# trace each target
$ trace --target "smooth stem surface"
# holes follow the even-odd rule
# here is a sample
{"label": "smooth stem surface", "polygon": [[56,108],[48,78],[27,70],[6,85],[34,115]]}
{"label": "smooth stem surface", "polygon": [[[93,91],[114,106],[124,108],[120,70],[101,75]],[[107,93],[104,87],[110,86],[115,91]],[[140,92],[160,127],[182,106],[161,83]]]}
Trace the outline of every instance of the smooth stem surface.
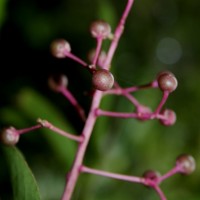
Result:
{"label": "smooth stem surface", "polygon": [[60,90],[60,91],[65,98],[67,98],[72,105],[74,106],[82,120],[85,121],[86,117],[85,118],[85,113],[83,109],[80,105],[76,99],[69,90],[65,87],[61,87]]}
{"label": "smooth stem surface", "polygon": [[157,88],[158,87],[157,80],[155,80],[152,82],[144,85],[138,86],[134,86],[122,89],[129,93],[132,92],[138,91],[139,90],[153,88]]}
{"label": "smooth stem surface", "polygon": [[53,131],[60,135],[61,135],[68,138],[72,140],[74,140],[78,142],[82,142],[83,141],[83,137],[81,136],[72,135],[72,134],[62,130],[63,129],[60,129],[49,122],[50,121],[45,120],[39,119],[37,120],[41,127],[43,127]]}
{"label": "smooth stem surface", "polygon": [[126,19],[134,2],[134,0],[128,0],[128,2],[122,16],[120,21],[115,31],[113,40],[109,49],[107,56],[107,58],[104,64],[104,68],[105,68],[109,69],[110,67],[111,62],[114,54],[118,45],[119,40],[123,32]]}
{"label": "smooth stem surface", "polygon": [[82,66],[87,67],[88,67],[88,64],[84,61],[78,57],[73,54],[69,52],[67,52],[66,55],[68,57],[82,65]]}
{"label": "smooth stem surface", "polygon": [[83,138],[80,136],[73,135],[62,130],[52,125],[48,127],[45,127],[61,135],[70,139],[78,142],[82,142]]}
{"label": "smooth stem surface", "polygon": [[85,166],[81,166],[80,170],[81,172],[93,174],[106,177],[120,180],[125,181],[131,182],[144,184],[145,183],[145,179],[141,177],[132,176],[120,174],[114,173],[109,172],[95,169],[90,168]]}
{"label": "smooth stem surface", "polygon": [[[95,169],[90,168],[85,166],[81,166],[80,171],[81,172],[97,175],[102,176],[119,180],[131,182],[143,184],[145,185],[145,178],[141,177],[132,176],[120,174],[114,173],[109,172]],[[159,196],[161,200],[167,200],[163,192],[158,185],[156,183],[149,187],[151,187],[156,191]]]}
{"label": "smooth stem surface", "polygon": [[161,200],[167,200],[167,199],[164,194],[163,192],[157,184],[155,187],[153,187],[155,191],[156,191],[159,196]]}
{"label": "smooth stem surface", "polygon": [[96,110],[96,115],[99,116],[106,116],[120,118],[137,118],[138,116],[138,114],[136,113],[130,113],[118,112],[106,111],[99,109]]}
{"label": "smooth stem surface", "polygon": [[17,129],[18,134],[23,134],[28,132],[33,131],[37,129],[41,128],[43,127],[39,124],[31,127],[18,130]]}
{"label": "smooth stem surface", "polygon": [[131,103],[137,107],[140,107],[140,104],[135,97],[134,98],[131,94],[124,92],[124,94],[123,94]]}
{"label": "smooth stem surface", "polygon": [[163,106],[166,102],[169,96],[169,92],[168,91],[164,91],[163,94],[163,95],[162,99],[157,108],[154,114],[156,115],[159,114],[159,113],[161,110]]}
{"label": "smooth stem surface", "polygon": [[100,37],[101,38],[97,38],[97,48],[96,46],[95,54],[92,64],[96,66],[97,61],[101,50],[102,44],[103,39]]}
{"label": "smooth stem surface", "polygon": [[82,134],[84,138],[83,142],[79,144],[77,152],[74,163],[72,167],[71,171],[69,174],[65,190],[63,195],[62,200],[70,200],[76,184],[78,177],[80,173],[79,169],[83,162],[83,160],[85,153],[90,137],[92,133],[93,128],[97,118],[95,114],[95,110],[99,107],[102,96],[102,92],[98,91],[96,91],[94,95],[91,107],[88,118],[87,118],[84,129]]}
{"label": "smooth stem surface", "polygon": [[[78,177],[80,173],[80,168],[82,165],[85,154],[89,140],[93,130],[97,117],[95,113],[96,109],[98,109],[99,108],[102,97],[103,96],[101,91],[95,91],[92,101],[91,106],[85,125],[83,129],[82,136],[84,137],[83,141],[79,144],[78,148],[72,168],[68,176],[66,181],[66,185],[62,198],[62,200],[70,200],[72,196]],[[118,42],[120,38],[124,28],[125,21],[129,13],[133,3],[133,0],[128,0],[126,7],[120,21],[118,26],[115,31],[114,38],[108,51],[108,55],[103,66],[106,70],[110,68],[110,64],[112,60],[113,56],[118,44]],[[82,63],[83,65],[86,63]]]}
{"label": "smooth stem surface", "polygon": [[163,176],[159,177],[159,183],[160,183],[166,179],[174,175],[180,171],[179,166],[176,166],[173,168],[165,174]]}

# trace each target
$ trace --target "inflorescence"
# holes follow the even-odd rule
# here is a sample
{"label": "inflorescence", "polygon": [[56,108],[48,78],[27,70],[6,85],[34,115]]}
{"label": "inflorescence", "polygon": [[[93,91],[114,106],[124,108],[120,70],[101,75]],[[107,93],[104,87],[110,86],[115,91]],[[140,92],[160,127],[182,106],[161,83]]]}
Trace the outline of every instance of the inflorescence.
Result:
{"label": "inflorescence", "polygon": [[[115,51],[124,28],[126,19],[134,0],[129,0],[127,4],[121,19],[114,33],[111,32],[111,27],[107,22],[100,20],[93,22],[90,27],[91,36],[96,40],[96,48],[90,52],[89,57],[89,63],[88,63],[72,53],[71,47],[68,41],[61,39],[55,40],[51,45],[51,51],[53,55],[58,58],[69,58],[80,64],[83,67],[91,74],[91,83],[93,91],[93,99],[91,103],[91,108],[87,117],[84,110],[68,88],[68,79],[65,75],[53,76],[49,78],[48,83],[50,88],[54,91],[62,94],[74,107],[85,124],[82,134],[76,135],[67,132],[55,126],[47,120],[37,119],[37,123],[31,127],[23,129],[17,129],[13,127],[9,127],[2,130],[1,135],[1,142],[7,145],[16,145],[22,134],[41,128],[47,128],[61,135],[77,142],[79,145],[75,159],[75,161],[70,172],[62,199],[65,200],[70,200],[78,177],[82,173],[88,173],[125,181],[139,183],[152,188],[156,191],[161,200],[166,200],[166,197],[160,187],[160,184],[166,179],[178,173],[186,175],[192,173],[195,169],[195,160],[191,155],[185,154],[178,156],[172,169],[162,175],[158,172],[153,170],[148,170],[140,177],[109,172],[88,167],[83,164],[84,155],[95,123],[97,118],[102,116],[122,118],[134,118],[140,120],[151,120],[155,119],[159,120],[162,125],[167,126],[173,125],[176,121],[176,114],[172,109],[164,108],[164,106],[170,94],[176,90],[178,83],[175,76],[172,72],[166,71],[161,72],[150,82],[144,85],[127,87],[125,88],[121,87],[112,74],[110,64]],[[108,95],[116,95],[125,97],[135,108],[134,112],[115,112],[101,109],[99,105],[102,98]],[[140,103],[133,95],[134,92],[150,88],[159,89],[162,95],[159,103],[154,111],[149,107]],[[102,49],[102,42],[107,39],[111,41],[109,51],[105,53]]]}

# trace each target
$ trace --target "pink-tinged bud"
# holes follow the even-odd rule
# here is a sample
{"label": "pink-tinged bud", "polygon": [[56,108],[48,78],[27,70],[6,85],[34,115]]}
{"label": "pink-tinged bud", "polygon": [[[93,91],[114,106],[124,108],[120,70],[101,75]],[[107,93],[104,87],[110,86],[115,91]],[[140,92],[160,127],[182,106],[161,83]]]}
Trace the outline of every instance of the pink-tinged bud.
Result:
{"label": "pink-tinged bud", "polygon": [[178,84],[177,80],[173,73],[166,71],[159,73],[158,77],[157,78],[159,88],[163,91],[173,92],[176,88],[177,88]]}
{"label": "pink-tinged bud", "polygon": [[12,146],[16,144],[19,140],[20,135],[19,134],[17,130],[13,127],[9,127],[9,128],[2,129],[4,130],[1,132],[0,138],[3,144],[10,146]]}
{"label": "pink-tinged bud", "polygon": [[48,84],[50,88],[51,89],[56,92],[60,92],[60,89],[64,87],[67,87],[68,83],[68,79],[65,75],[61,74],[60,75],[56,75],[50,76],[48,80]]}
{"label": "pink-tinged bud", "polygon": [[108,90],[112,88],[114,83],[114,78],[112,74],[112,73],[105,69],[99,69],[101,70],[97,70],[93,73],[92,78],[92,83],[95,89],[99,90],[104,91]]}
{"label": "pink-tinged bud", "polygon": [[160,123],[165,126],[170,126],[175,124],[176,120],[176,114],[173,110],[169,109],[165,109],[160,113],[162,114],[164,118],[162,119],[160,119]]}
{"label": "pink-tinged bud", "polygon": [[63,39],[59,39],[54,41],[53,41],[51,45],[51,51],[52,55],[58,58],[65,58],[67,53],[69,53],[71,50],[70,44],[65,40]]}
{"label": "pink-tinged bud", "polygon": [[105,39],[109,37],[111,33],[111,29],[110,25],[106,22],[101,20],[97,21],[96,21],[92,23],[90,27],[90,31],[93,37],[96,38],[101,38]]}
{"label": "pink-tinged bud", "polygon": [[195,160],[191,155],[185,154],[181,154],[183,155],[178,156],[176,160],[176,164],[179,168],[180,170],[179,172],[185,175],[189,175],[190,174],[195,170],[196,166]]}

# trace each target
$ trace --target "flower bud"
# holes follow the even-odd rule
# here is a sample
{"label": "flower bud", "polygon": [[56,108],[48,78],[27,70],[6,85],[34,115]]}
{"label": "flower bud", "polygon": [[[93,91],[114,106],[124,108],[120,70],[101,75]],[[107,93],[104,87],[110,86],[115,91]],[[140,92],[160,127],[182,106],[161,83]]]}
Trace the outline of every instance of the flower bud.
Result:
{"label": "flower bud", "polygon": [[99,69],[101,70],[97,70],[93,73],[92,78],[92,83],[94,87],[94,88],[99,90],[104,91],[108,90],[112,88],[114,83],[114,78],[112,74],[112,73],[105,69]]}
{"label": "flower bud", "polygon": [[163,91],[173,92],[177,87],[178,83],[176,78],[173,73],[166,71],[161,73],[160,73],[157,78],[159,88]]}
{"label": "flower bud", "polygon": [[162,114],[164,118],[162,119],[160,119],[160,123],[165,126],[170,126],[175,124],[176,120],[176,113],[172,110],[168,109],[164,109],[161,113]]}
{"label": "flower bud", "polygon": [[65,40],[63,39],[59,39],[54,41],[53,41],[51,45],[51,51],[52,55],[58,58],[65,58],[67,53],[69,53],[71,50],[70,44]]}
{"label": "flower bud", "polygon": [[110,25],[107,22],[100,20],[93,22],[90,27],[90,31],[91,33],[94,38],[101,38],[105,39],[108,38],[111,33],[111,29]]}
{"label": "flower bud", "polygon": [[185,154],[181,154],[183,155],[178,156],[176,160],[176,165],[179,166],[180,169],[180,173],[185,174],[183,175],[188,175],[192,173],[195,170],[196,166],[195,160],[191,155]]}
{"label": "flower bud", "polygon": [[19,140],[20,135],[19,134],[17,130],[14,127],[11,127],[3,129],[1,133],[0,138],[3,144],[10,146],[12,146],[16,144]]}

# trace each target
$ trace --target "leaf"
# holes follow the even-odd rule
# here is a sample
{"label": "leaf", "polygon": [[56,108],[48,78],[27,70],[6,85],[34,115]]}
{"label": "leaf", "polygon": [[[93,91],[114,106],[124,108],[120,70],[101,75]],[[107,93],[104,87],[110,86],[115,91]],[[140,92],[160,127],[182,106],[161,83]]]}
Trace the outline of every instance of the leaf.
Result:
{"label": "leaf", "polygon": [[10,171],[12,184],[14,197],[13,199],[16,200],[41,200],[40,195],[38,187],[35,179],[28,165],[23,156],[20,152],[16,147],[3,147],[3,150],[5,154],[6,158]]}
{"label": "leaf", "polygon": [[1,123],[6,124],[10,126],[15,126],[16,128],[20,127],[24,127],[28,125],[27,121],[29,121],[24,117],[26,116],[22,116],[22,115],[16,107],[8,106],[3,106],[5,107],[1,108],[0,115],[0,122],[3,122]]}

